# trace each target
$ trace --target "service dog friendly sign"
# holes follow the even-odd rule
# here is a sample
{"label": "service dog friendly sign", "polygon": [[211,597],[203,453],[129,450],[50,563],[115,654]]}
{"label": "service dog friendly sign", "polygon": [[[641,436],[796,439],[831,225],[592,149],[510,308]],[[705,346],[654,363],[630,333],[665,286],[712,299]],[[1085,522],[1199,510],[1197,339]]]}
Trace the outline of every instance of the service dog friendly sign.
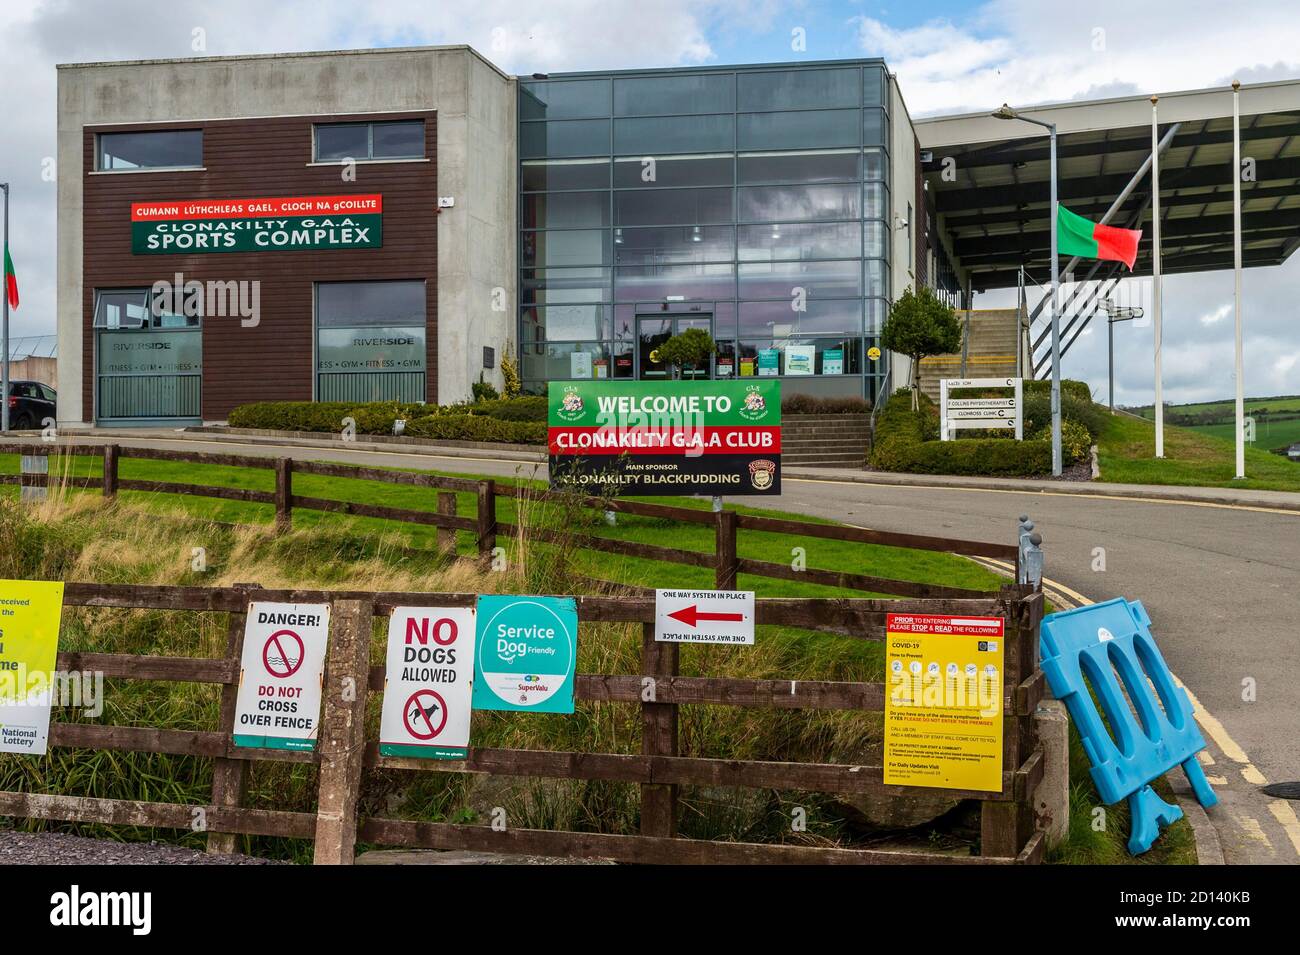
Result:
{"label": "service dog friendly sign", "polygon": [[477,602],[477,635],[472,700],[474,709],[574,713],[574,676],[577,653],[578,617],[574,598],[484,595]]}
{"label": "service dog friendly sign", "polygon": [[549,389],[548,439],[551,486],[589,491],[609,489],[625,495],[776,495],[780,493],[780,381],[553,382]]}
{"label": "service dog friendly sign", "polygon": [[382,248],[382,194],[151,201],[131,203],[132,253],[137,254],[176,254],[180,253],[297,251],[331,249]]}

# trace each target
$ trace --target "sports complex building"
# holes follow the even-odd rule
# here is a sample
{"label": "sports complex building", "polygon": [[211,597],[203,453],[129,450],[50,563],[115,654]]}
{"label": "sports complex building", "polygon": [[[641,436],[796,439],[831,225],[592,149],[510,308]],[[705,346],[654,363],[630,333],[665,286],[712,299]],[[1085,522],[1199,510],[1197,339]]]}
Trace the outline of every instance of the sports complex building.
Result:
{"label": "sports complex building", "polygon": [[[997,358],[1026,376],[1043,371],[1046,310],[1038,307],[1049,266],[1048,142],[1042,128],[981,113],[913,120],[896,79],[880,59],[522,76],[509,76],[467,46],[63,65],[58,84],[58,353],[61,423],[111,425],[218,422],[240,403],[270,400],[465,401],[478,380],[502,386],[501,357],[514,356],[528,392],[558,380],[666,378],[656,347],[674,332],[703,327],[718,342],[718,356],[698,377],[781,377],[785,393],[874,398],[909,375],[906,358],[879,350],[878,335],[890,303],[910,287],[929,285],[956,308],[970,309],[975,292],[1026,285],[1027,307],[1011,312],[1011,344]],[[1161,198],[1165,273],[1227,268],[1232,264],[1231,90],[1221,89],[1161,96]],[[1082,216],[1140,229],[1150,220],[1151,103],[1137,96],[1024,109],[1060,129],[1060,200]],[[1246,266],[1280,264],[1300,242],[1300,84],[1286,81],[1242,88],[1242,138],[1255,177],[1243,185]],[[1062,324],[1066,349],[1097,312],[1123,266],[1099,262],[1094,294],[1070,296]],[[1144,239],[1135,272],[1150,272],[1150,243]]]}

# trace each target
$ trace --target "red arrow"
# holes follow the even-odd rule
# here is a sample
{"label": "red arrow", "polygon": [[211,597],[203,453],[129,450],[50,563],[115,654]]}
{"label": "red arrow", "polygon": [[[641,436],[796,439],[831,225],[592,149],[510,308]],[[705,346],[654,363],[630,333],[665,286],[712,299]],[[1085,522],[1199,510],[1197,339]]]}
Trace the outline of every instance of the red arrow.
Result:
{"label": "red arrow", "polygon": [[735,622],[744,621],[743,613],[714,613],[698,611],[697,605],[692,605],[668,615],[672,618],[678,620],[693,628],[697,627],[697,621],[730,621]]}

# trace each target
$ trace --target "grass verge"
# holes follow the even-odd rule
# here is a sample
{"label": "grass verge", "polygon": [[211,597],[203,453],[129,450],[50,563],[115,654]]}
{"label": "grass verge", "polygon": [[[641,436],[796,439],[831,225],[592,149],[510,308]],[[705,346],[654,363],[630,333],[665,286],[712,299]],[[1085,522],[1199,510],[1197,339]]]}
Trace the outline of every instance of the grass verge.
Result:
{"label": "grass verge", "polygon": [[1165,426],[1165,459],[1154,458],[1154,426],[1152,422],[1117,413],[1110,417],[1098,442],[1098,456],[1102,482],[1212,487],[1300,492],[1300,465],[1266,451],[1247,447],[1245,460],[1247,479],[1235,481],[1235,447],[1233,442],[1189,429]]}

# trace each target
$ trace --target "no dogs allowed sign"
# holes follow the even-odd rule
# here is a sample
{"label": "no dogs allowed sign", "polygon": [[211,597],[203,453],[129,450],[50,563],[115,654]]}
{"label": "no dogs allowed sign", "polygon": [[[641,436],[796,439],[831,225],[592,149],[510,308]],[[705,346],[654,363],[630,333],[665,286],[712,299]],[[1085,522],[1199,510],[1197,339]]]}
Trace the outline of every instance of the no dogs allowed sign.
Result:
{"label": "no dogs allowed sign", "polygon": [[380,755],[434,759],[465,759],[469,742],[475,632],[475,610],[471,608],[425,608],[395,607],[389,622],[386,675],[380,734]]}
{"label": "no dogs allowed sign", "polygon": [[237,747],[314,750],[318,733],[323,672],[329,629],[329,604],[296,604],[252,602],[249,607],[245,630],[233,741]]}

